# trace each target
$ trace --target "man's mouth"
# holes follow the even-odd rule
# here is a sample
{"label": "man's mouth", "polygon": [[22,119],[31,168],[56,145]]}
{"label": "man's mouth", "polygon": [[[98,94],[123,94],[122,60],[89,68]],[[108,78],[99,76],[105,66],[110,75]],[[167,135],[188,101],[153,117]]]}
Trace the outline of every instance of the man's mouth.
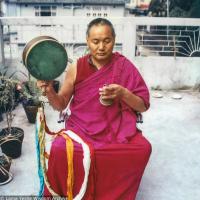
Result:
{"label": "man's mouth", "polygon": [[107,54],[105,53],[97,53],[98,56],[105,56]]}

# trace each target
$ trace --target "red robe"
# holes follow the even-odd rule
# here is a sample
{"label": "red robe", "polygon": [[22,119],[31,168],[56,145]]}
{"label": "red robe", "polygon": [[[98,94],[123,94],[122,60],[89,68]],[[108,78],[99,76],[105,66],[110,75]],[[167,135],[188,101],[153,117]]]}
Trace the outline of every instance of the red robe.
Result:
{"label": "red robe", "polygon": [[[96,177],[93,179],[89,179],[87,192],[84,197],[85,200],[95,199],[96,200],[134,200],[145,168],[150,156],[151,150],[151,145],[142,135],[141,131],[136,128],[136,114],[130,107],[123,102],[117,100],[110,106],[104,106],[99,103],[99,88],[106,84],[116,83],[121,85],[143,99],[147,109],[149,106],[149,93],[146,85],[140,74],[134,65],[122,55],[114,53],[111,61],[99,70],[97,70],[88,62],[89,56],[85,56],[79,59],[77,65],[77,75],[74,96],[70,106],[71,112],[72,113],[66,123],[66,129],[73,131],[81,137],[92,146],[95,156],[90,173],[90,176]],[[52,145],[49,161],[48,174],[48,178],[52,188],[63,197],[67,194],[66,188],[67,166],[65,140],[61,137],[57,137],[54,141]],[[82,162],[83,154],[81,146],[75,143],[74,162],[74,173],[75,179],[73,191],[74,197],[79,191],[83,180],[84,174]],[[50,195],[47,189],[45,189],[45,197]]]}

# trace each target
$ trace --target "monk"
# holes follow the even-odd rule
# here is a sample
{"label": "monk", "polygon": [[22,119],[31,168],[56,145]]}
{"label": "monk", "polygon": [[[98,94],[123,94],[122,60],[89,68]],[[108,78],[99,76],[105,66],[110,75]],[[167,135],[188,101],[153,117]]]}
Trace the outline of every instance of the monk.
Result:
{"label": "monk", "polygon": [[[50,104],[56,109],[60,111],[66,108],[70,101],[70,106],[71,114],[66,122],[66,130],[72,131],[82,138],[89,146],[93,156],[92,157],[89,178],[87,184],[87,189],[82,199],[87,200],[134,200],[136,196],[142,176],[149,159],[151,152],[151,145],[147,139],[143,136],[141,131],[136,126],[137,114],[146,111],[149,107],[149,91],[142,77],[134,64],[121,54],[113,51],[115,40],[115,31],[111,22],[103,18],[98,18],[91,21],[88,26],[86,35],[87,45],[89,49],[89,54],[79,58],[75,64],[71,64],[68,68],[64,82],[58,94],[54,90],[51,81],[38,81],[38,86],[45,89]],[[48,179],[52,189],[61,196],[67,197],[67,180],[68,174],[65,139],[62,137],[56,137],[52,144],[48,165]],[[83,150],[82,146],[74,141],[74,154],[73,163],[74,173],[73,198],[78,194],[83,183],[85,171],[83,165]],[[45,187],[44,196],[52,196],[51,192]]]}

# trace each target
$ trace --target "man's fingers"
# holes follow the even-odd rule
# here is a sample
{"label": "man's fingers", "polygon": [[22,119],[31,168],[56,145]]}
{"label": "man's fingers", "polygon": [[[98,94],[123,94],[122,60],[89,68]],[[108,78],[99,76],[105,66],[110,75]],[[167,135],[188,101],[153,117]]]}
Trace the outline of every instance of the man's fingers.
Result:
{"label": "man's fingers", "polygon": [[99,88],[99,93],[103,100],[114,99],[118,97],[119,95],[119,87],[116,86],[118,85],[112,84],[111,85],[107,85],[102,88]]}
{"label": "man's fingers", "polygon": [[103,96],[113,95],[115,93],[112,91],[100,91],[99,94]]}
{"label": "man's fingers", "polygon": [[44,85],[42,88],[41,86],[42,93],[45,97],[46,94],[46,87]]}
{"label": "man's fingers", "polygon": [[110,92],[115,90],[116,88],[113,86],[106,86],[105,89],[105,91],[110,91]]}
{"label": "man's fingers", "polygon": [[47,81],[39,80],[37,82],[37,86],[41,88],[42,87],[48,87],[51,83],[51,81]]}
{"label": "man's fingers", "polygon": [[114,99],[116,98],[116,95],[114,94],[110,95],[103,96],[103,94],[101,97],[103,100]]}

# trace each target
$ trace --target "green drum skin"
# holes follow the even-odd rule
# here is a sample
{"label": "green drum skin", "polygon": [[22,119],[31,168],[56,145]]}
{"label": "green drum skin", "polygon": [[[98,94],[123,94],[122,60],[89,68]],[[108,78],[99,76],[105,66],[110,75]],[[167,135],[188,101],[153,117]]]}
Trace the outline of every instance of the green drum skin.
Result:
{"label": "green drum skin", "polygon": [[22,56],[24,65],[25,65],[29,72],[32,76],[39,80],[52,80],[56,78],[62,74],[64,72],[67,65],[68,59],[67,53],[63,45],[62,45],[55,39],[51,37],[47,36],[40,36],[33,39],[28,43],[24,49]]}

